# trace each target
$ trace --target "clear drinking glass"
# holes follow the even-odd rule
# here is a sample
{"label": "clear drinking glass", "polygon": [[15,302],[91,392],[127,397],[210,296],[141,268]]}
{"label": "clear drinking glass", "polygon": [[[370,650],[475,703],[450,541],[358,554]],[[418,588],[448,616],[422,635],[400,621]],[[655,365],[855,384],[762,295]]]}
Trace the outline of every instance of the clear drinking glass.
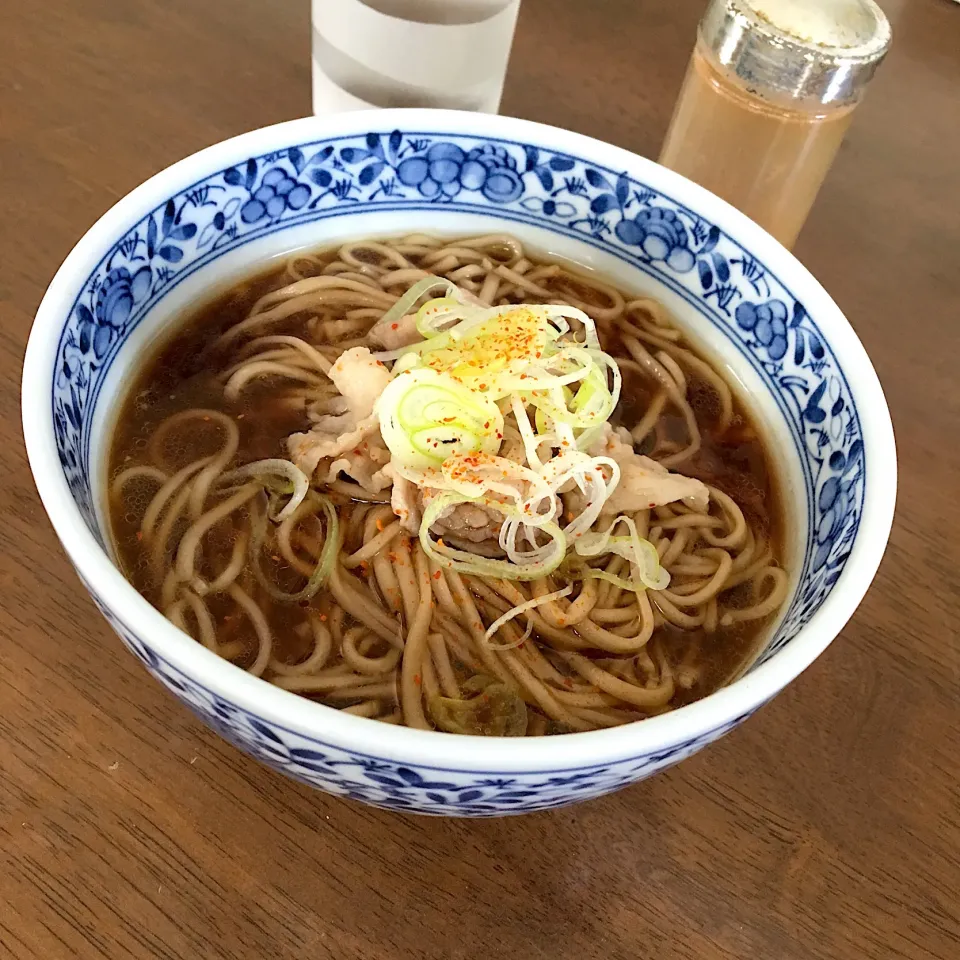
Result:
{"label": "clear drinking glass", "polygon": [[742,210],[788,247],[795,242],[867,85],[890,43],[890,24],[873,0],[712,0],[700,23],[696,44],[660,157],[661,163],[701,184]]}
{"label": "clear drinking glass", "polygon": [[312,36],[313,107],[316,114],[377,107],[441,107],[496,113],[499,107],[520,0],[312,0]]}

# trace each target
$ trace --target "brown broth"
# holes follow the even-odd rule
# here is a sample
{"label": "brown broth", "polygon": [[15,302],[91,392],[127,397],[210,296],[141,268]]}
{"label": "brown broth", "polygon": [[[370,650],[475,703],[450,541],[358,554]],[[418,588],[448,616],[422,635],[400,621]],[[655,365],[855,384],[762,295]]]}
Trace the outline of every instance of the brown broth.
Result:
{"label": "brown broth", "polygon": [[[171,414],[197,406],[225,412],[235,419],[241,432],[237,463],[285,455],[284,439],[290,434],[308,428],[306,412],[282,406],[283,383],[263,382],[246,389],[236,403],[225,399],[221,382],[212,375],[225,358],[211,356],[209,346],[218,335],[244,317],[260,296],[285,284],[281,267],[260,272],[188,313],[141,368],[119,410],[109,456],[109,478],[131,465],[147,463],[147,446],[158,425]],[[718,402],[712,385],[688,375],[689,392],[702,434],[702,449],[680,471],[720,488],[738,502],[748,519],[761,528],[772,541],[775,557],[783,557],[783,510],[771,458],[748,410],[734,393],[734,421],[722,436],[713,426]],[[699,681],[690,689],[679,688],[670,706],[677,706],[703,697],[736,676],[754,656],[773,618],[721,627],[714,633],[681,630],[669,625],[658,628],[656,636],[673,664],[695,656],[702,670]],[[140,517],[157,486],[140,482],[127,485],[122,501],[111,498],[109,509],[112,533],[121,569],[134,586],[154,605],[160,608],[160,586],[151,576],[149,558],[140,535]],[[304,611],[261,594],[257,598],[271,622],[275,638],[275,656],[289,663],[298,661],[310,643],[296,628]],[[178,468],[212,451],[217,436],[198,430],[178,431],[175,442],[163,446],[170,468]],[[231,618],[224,602],[208,598],[220,641],[238,640],[248,651],[234,662],[249,664],[256,641],[244,618]],[[646,380],[628,370],[614,423],[635,424],[654,394]],[[224,567],[231,552],[231,529],[215,527],[204,555],[213,569]],[[281,563],[265,564],[283,589],[297,590],[304,580]],[[278,333],[305,334],[305,318],[294,316]],[[322,591],[308,603],[323,612],[329,600]],[[683,431],[682,419],[668,414],[667,430]],[[685,348],[710,362],[690,342],[679,340]],[[617,346],[601,333],[605,350]]]}

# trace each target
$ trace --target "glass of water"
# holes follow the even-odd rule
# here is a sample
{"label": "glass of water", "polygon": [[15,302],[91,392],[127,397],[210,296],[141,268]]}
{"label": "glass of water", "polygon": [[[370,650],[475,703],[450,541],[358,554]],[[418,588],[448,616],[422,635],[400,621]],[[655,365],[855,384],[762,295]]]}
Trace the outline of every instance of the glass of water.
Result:
{"label": "glass of water", "polygon": [[393,107],[439,107],[496,113],[499,107],[520,0],[312,0],[312,62],[314,114],[323,114],[355,109]]}

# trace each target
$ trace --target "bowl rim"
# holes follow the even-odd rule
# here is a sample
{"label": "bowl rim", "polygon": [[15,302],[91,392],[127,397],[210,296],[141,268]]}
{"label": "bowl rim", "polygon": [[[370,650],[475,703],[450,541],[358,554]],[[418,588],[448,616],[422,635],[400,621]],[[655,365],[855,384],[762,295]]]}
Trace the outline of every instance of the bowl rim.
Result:
{"label": "bowl rim", "polygon": [[[836,304],[810,272],[774,238],[739,211],[700,186],[650,160],[603,141],[552,126],[510,117],[433,109],[392,109],[296,119],[254,130],[201,149],[157,173],[120,199],[81,237],[60,266],[41,301],[29,335],[22,373],[22,421],[29,462],[41,500],[61,543],[82,578],[132,634],[147,636],[166,664],[206,690],[285,731],[353,753],[407,762],[418,767],[455,771],[544,771],[580,769],[638,757],[724,731],[777,694],[820,655],[852,616],[872,582],[888,541],[896,498],[896,453],[892,423],[879,380],[857,335]],[[65,312],[105,249],[147,213],[200,177],[207,177],[254,155],[316,140],[366,133],[370,128],[431,129],[452,135],[491,136],[546,145],[575,156],[595,157],[654,186],[667,197],[702,214],[748,250],[762,249],[765,266],[799,295],[828,338],[860,410],[865,457],[880,466],[866,472],[861,520],[853,548],[838,582],[801,630],[766,662],[724,688],[669,713],[618,727],[545,738],[494,739],[411,729],[348,714],[284,691],[231,665],[175,627],[128,583],[89,531],[69,489],[57,454],[49,402],[52,373]]]}

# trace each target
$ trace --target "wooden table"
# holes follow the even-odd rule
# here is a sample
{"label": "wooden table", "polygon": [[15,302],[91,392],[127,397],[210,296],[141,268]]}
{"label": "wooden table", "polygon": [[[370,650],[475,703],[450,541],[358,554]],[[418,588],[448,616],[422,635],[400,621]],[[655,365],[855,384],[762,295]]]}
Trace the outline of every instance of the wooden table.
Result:
{"label": "wooden table", "polygon": [[[561,811],[501,821],[424,821],[337,800],[288,782],[226,745],[163,692],[121,648],[75,579],[43,514],[26,466],[18,414],[20,361],[35,307],[57,265],[89,223],[134,185],[177,158],[227,136],[311,110],[307,0],[7,0],[0,14],[0,761],[0,958],[185,958],[531,960],[942,958],[960,958],[960,504],[960,323],[960,7],[942,0],[888,0],[896,43],[858,116],[796,250],[850,317],[874,359],[893,411],[900,452],[900,504],[891,544],[873,589],[843,635],[799,681],[732,736],[671,771],[617,795]],[[655,157],[683,72],[703,0],[524,0],[503,111],[580,130]]]}

